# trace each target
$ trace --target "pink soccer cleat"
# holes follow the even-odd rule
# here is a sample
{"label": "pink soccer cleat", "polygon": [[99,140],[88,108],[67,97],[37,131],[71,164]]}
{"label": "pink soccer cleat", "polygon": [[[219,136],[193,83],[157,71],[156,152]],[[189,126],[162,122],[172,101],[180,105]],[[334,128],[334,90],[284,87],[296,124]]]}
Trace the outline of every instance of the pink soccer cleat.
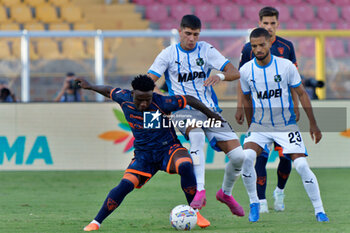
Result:
{"label": "pink soccer cleat", "polygon": [[244,210],[236,201],[231,194],[231,196],[225,195],[222,189],[221,189],[217,192],[216,197],[216,199],[221,202],[227,205],[230,209],[232,213],[233,214],[241,217],[245,215]]}
{"label": "pink soccer cleat", "polygon": [[194,198],[190,204],[191,207],[196,209],[200,209],[206,205],[206,194],[205,190],[201,190],[203,191],[197,191]]}

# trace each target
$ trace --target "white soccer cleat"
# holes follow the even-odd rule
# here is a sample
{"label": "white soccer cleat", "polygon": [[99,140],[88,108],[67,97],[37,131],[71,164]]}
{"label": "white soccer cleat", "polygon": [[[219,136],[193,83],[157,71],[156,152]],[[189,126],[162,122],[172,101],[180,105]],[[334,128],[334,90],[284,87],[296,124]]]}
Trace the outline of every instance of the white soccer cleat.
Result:
{"label": "white soccer cleat", "polygon": [[267,201],[266,199],[261,199],[263,200],[259,200],[260,204],[259,214],[260,213],[269,213]]}
{"label": "white soccer cleat", "polygon": [[277,211],[284,211],[285,208],[284,203],[284,198],[285,196],[283,192],[278,192],[275,190],[273,194],[274,200],[275,198],[274,205],[274,209]]}

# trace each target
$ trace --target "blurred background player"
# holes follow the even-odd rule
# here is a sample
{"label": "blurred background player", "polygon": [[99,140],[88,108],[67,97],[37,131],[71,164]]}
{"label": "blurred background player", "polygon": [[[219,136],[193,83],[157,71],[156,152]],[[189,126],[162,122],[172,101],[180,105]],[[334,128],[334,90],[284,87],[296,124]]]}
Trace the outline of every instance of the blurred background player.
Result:
{"label": "blurred background player", "polygon": [[[276,35],[277,28],[279,27],[279,20],[278,22],[279,13],[274,7],[264,7],[259,12],[259,27],[265,28],[270,33],[271,37],[272,45],[270,50],[272,55],[289,59],[297,68],[297,63],[294,48],[292,42],[289,41]],[[266,198],[266,186],[267,178],[266,165],[268,160],[270,148],[266,148],[258,158],[257,156],[255,167],[257,174],[257,190],[260,203],[260,213],[268,213],[268,206]],[[278,182],[273,195],[275,200],[274,205],[274,209],[277,211],[283,211],[285,207],[284,204],[284,189],[292,168],[291,161],[279,155],[280,159],[277,171]],[[239,68],[256,56],[252,51],[250,41],[243,46]],[[242,92],[239,83],[237,91],[238,95],[237,107],[237,111],[235,116],[238,123],[242,124],[244,120],[244,115],[242,105]],[[292,95],[295,108],[296,120],[297,122],[299,118],[298,101],[296,93],[292,89]]]}
{"label": "blurred background player", "polygon": [[254,167],[254,162],[263,150],[266,145],[270,145],[274,142],[278,143],[282,149],[285,157],[292,160],[298,173],[301,177],[304,187],[313,205],[315,212],[316,220],[320,222],[329,222],[328,218],[324,211],[319,188],[316,176],[310,169],[306,159],[307,153],[301,134],[295,120],[295,114],[293,114],[293,108],[289,108],[291,103],[290,89],[293,88],[297,93],[304,110],[309,120],[311,138],[317,143],[321,140],[322,136],[314,116],[310,100],[301,82],[301,78],[296,67],[287,59],[277,57],[270,54],[271,41],[271,37],[268,31],[263,28],[256,28],[251,32],[250,37],[251,45],[255,58],[240,68],[241,79],[240,79],[242,90],[244,94],[243,100],[246,117],[249,128],[244,143],[244,150],[246,157],[243,165],[242,174],[243,182],[247,190],[250,201],[250,208],[249,221],[254,222],[259,221],[259,209],[260,203],[257,195],[256,178],[256,173]]}
{"label": "blurred background player", "polygon": [[82,96],[82,91],[80,87],[81,86],[76,85],[74,81],[74,80],[76,77],[74,73],[72,72],[68,72],[66,75],[66,77],[62,87],[59,93],[55,99],[54,100],[54,101],[59,102],[78,102],[85,101],[85,99],[83,95]]}
{"label": "blurred background player", "polygon": [[[94,91],[112,99],[120,105],[135,137],[134,146],[134,157],[126,170],[122,179],[118,186],[112,189],[109,193],[99,212],[92,222],[85,227],[83,231],[89,231],[98,230],[103,220],[117,208],[122,202],[125,196],[135,188],[140,188],[159,170],[165,171],[170,174],[178,173],[181,177],[181,186],[186,196],[188,204],[191,203],[196,192],[196,180],[193,169],[192,160],[186,148],[183,147],[177,138],[176,133],[173,127],[163,128],[163,122],[159,120],[160,128],[145,128],[145,113],[149,113],[152,119],[150,123],[154,122],[155,119],[164,119],[169,126],[169,117],[162,118],[162,115],[169,115],[172,111],[176,111],[184,108],[187,104],[199,110],[209,118],[214,118],[221,121],[220,116],[211,111],[203,104],[195,98],[191,96],[163,96],[153,92],[155,85],[153,81],[146,75],[141,75],[134,78],[132,82],[132,91],[101,85],[92,85],[85,80],[80,78],[76,78],[82,88]],[[198,222],[202,216],[197,212]]]}
{"label": "blurred background player", "polygon": [[1,79],[0,84],[0,102],[16,102],[16,98],[14,94],[15,93],[12,93],[6,81],[2,81]]}
{"label": "blurred background player", "polygon": [[[184,15],[181,21],[179,32],[180,39],[180,43],[171,45],[163,50],[157,57],[148,72],[149,76],[156,82],[164,73],[170,95],[190,95],[196,98],[218,114],[222,111],[219,107],[216,95],[214,91],[213,86],[222,81],[231,81],[239,79],[239,72],[220,52],[211,45],[203,41],[198,41],[201,29],[201,21],[196,15]],[[222,188],[217,192],[216,196],[217,200],[226,204],[230,209],[232,213],[238,216],[244,216],[244,210],[235,200],[231,194],[235,181],[239,177],[244,157],[242,149],[237,136],[227,122],[223,128],[218,129],[210,128],[203,128],[186,127],[178,128],[181,132],[190,142],[190,153],[193,161],[197,182],[197,193],[191,205],[194,208],[202,208],[206,203],[206,196],[204,187],[205,179],[205,157],[203,149],[206,135],[211,145],[215,150],[224,152],[229,159],[225,169],[225,173]],[[191,108],[187,108],[173,114],[175,119],[192,120],[202,120],[206,117],[198,111]],[[212,68],[222,72],[215,75],[209,75]]]}

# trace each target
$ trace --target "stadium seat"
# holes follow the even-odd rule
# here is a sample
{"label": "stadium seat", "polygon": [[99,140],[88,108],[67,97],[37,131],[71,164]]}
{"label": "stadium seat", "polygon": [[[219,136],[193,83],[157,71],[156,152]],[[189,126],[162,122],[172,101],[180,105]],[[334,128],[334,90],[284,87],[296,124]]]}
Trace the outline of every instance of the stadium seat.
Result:
{"label": "stadium seat", "polygon": [[218,20],[210,23],[210,28],[213,29],[231,29],[233,28],[231,22],[226,21],[221,19]]}
{"label": "stadium seat", "polygon": [[60,8],[61,16],[62,19],[68,22],[74,23],[75,22],[79,22],[83,20],[82,13],[81,9],[79,7],[72,5],[65,5],[67,6],[63,6]]}
{"label": "stadium seat", "polygon": [[340,21],[335,24],[336,29],[346,30],[350,29],[350,23],[346,21]]}
{"label": "stadium seat", "polygon": [[3,5],[8,7],[21,4],[21,0],[1,0],[1,2]]}
{"label": "stadium seat", "polygon": [[304,0],[283,0],[283,2],[287,5],[300,6],[305,5]]}
{"label": "stadium seat", "polygon": [[[21,41],[19,40],[14,40],[12,43],[12,50],[15,58],[20,58],[21,56]],[[31,41],[29,44],[29,56],[30,60],[37,60],[39,57],[37,53],[35,52],[34,45]]]}
{"label": "stadium seat", "polygon": [[79,38],[67,38],[69,39],[64,39],[62,42],[62,47],[63,55],[65,58],[72,59],[86,59],[89,57],[85,50],[83,42],[83,40]]}
{"label": "stadium seat", "polygon": [[15,31],[20,30],[20,25],[17,23],[6,23],[4,24],[0,24],[0,30],[3,31]]}
{"label": "stadium seat", "polygon": [[291,19],[290,8],[287,6],[283,5],[279,5],[274,7],[279,11],[279,21],[283,23],[286,22],[290,21]]}
{"label": "stadium seat", "polygon": [[224,5],[228,6],[232,4],[231,0],[209,0],[209,2],[218,6],[220,6]]}
{"label": "stadium seat", "polygon": [[35,6],[33,7],[47,3],[46,0],[23,0],[24,3],[31,6]]}
{"label": "stadium seat", "polygon": [[217,18],[217,14],[215,5],[207,4],[203,4],[201,5],[197,5],[195,8],[194,13],[200,17],[203,22],[212,22],[216,20]]}
{"label": "stadium seat", "polygon": [[85,22],[87,23],[79,22],[81,23],[74,23],[73,25],[73,29],[76,30],[95,30],[95,27],[93,23],[89,23]]}
{"label": "stadium seat", "polygon": [[48,24],[48,28],[49,30],[58,31],[66,31],[70,30],[70,25],[66,23],[50,23],[52,24]]}
{"label": "stadium seat", "polygon": [[334,4],[338,6],[348,6],[350,3],[350,1],[348,0],[330,0],[332,5],[333,4]]}
{"label": "stadium seat", "polygon": [[301,55],[301,56],[305,57],[310,58],[315,56],[315,39],[313,38],[308,37],[306,38],[298,38],[298,48]]}
{"label": "stadium seat", "polygon": [[3,23],[9,22],[10,20],[8,17],[6,10],[4,7],[0,6],[0,22]]}
{"label": "stadium seat", "polygon": [[22,4],[18,5],[16,5],[12,6],[10,10],[11,18],[14,21],[21,23],[33,22],[34,20],[32,14],[31,8],[29,6]]}
{"label": "stadium seat", "polygon": [[178,29],[179,27],[179,22],[172,19],[166,21],[160,22],[159,27],[159,29],[163,30]]}
{"label": "stadium seat", "polygon": [[34,41],[36,42],[37,46],[37,50],[39,58],[44,59],[50,59],[48,60],[57,59],[63,59],[63,57],[59,50],[59,48],[57,42],[53,41],[52,39],[46,38],[41,38],[39,39],[35,39]]}
{"label": "stadium seat", "polygon": [[240,22],[236,22],[235,24],[235,28],[238,29],[252,29],[257,27],[258,25],[257,21],[242,21]]}
{"label": "stadium seat", "polygon": [[329,1],[327,0],[306,0],[308,3],[314,6],[316,6],[329,5]]}
{"label": "stadium seat", "polygon": [[182,1],[188,4],[190,4],[194,6],[198,6],[203,4],[207,4],[207,1],[205,0],[184,0]]}
{"label": "stadium seat", "polygon": [[327,57],[336,58],[341,58],[347,56],[347,54],[345,50],[344,40],[343,39],[333,38],[327,38],[326,41],[326,55]]}
{"label": "stadium seat", "polygon": [[303,30],[307,29],[307,27],[306,23],[302,22],[298,22],[298,21],[291,20],[291,21],[285,23],[285,25],[286,29],[293,30]]}
{"label": "stadium seat", "polygon": [[302,5],[304,6],[294,7],[293,10],[293,15],[296,20],[302,22],[311,22],[315,21],[315,16],[313,7],[309,5]]}
{"label": "stadium seat", "polygon": [[244,18],[250,21],[254,21],[258,22],[259,18],[259,12],[262,7],[264,7],[261,5],[255,4],[251,6],[245,6],[244,9]]}
{"label": "stadium seat", "polygon": [[264,5],[267,6],[274,6],[280,2],[280,0],[258,0],[259,3]]}
{"label": "stadium seat", "polygon": [[320,19],[325,22],[335,22],[339,21],[339,15],[338,8],[334,6],[327,4],[329,5],[326,5],[318,6],[317,10],[317,14]]}
{"label": "stadium seat", "polygon": [[332,29],[332,24],[327,22],[317,21],[315,22],[310,23],[310,28],[313,29]]}
{"label": "stadium seat", "polygon": [[181,0],[158,0],[158,2],[163,4],[166,5],[172,5],[181,4]]}
{"label": "stadium seat", "polygon": [[227,5],[221,5],[219,8],[219,16],[226,21],[233,22],[241,20],[242,16],[241,14],[241,10],[239,6],[234,4],[231,4]]}
{"label": "stadium seat", "polygon": [[350,5],[346,5],[348,6],[343,6],[341,9],[341,13],[343,14],[341,14],[343,19],[345,19],[345,21],[350,21]]}
{"label": "stadium seat", "polygon": [[48,0],[49,2],[56,6],[62,6],[70,4],[71,0]]}
{"label": "stadium seat", "polygon": [[152,21],[156,22],[160,22],[167,19],[168,17],[168,10],[166,5],[160,4],[155,4],[153,5],[149,5],[145,7],[145,14],[146,18]]}
{"label": "stadium seat", "polygon": [[252,6],[256,5],[256,2],[253,0],[234,0],[234,1],[237,5],[246,6]]}
{"label": "stadium seat", "polygon": [[191,5],[185,4],[177,4],[179,5],[174,5],[170,7],[170,16],[177,20],[181,20],[181,19],[184,15],[191,14],[192,14],[192,9]]}
{"label": "stadium seat", "polygon": [[9,42],[6,40],[0,39],[0,59],[2,60],[6,60],[13,59],[13,54],[12,56],[11,51],[9,46]]}
{"label": "stadium seat", "polygon": [[47,4],[43,4],[45,5],[40,5],[36,7],[36,15],[37,19],[45,23],[54,23],[62,21],[60,20],[62,19],[58,18],[57,12],[55,7],[51,5]]}
{"label": "stadium seat", "polygon": [[45,30],[44,24],[43,24],[39,22],[35,22],[33,23],[27,23],[23,24],[23,29],[24,29],[32,31],[41,31]]}

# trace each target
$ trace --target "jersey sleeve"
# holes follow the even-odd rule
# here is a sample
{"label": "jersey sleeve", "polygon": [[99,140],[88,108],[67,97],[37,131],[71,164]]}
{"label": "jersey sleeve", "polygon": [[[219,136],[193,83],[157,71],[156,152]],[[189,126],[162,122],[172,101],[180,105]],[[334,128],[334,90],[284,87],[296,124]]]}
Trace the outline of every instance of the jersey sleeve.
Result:
{"label": "jersey sleeve", "polygon": [[154,62],[149,69],[148,72],[149,73],[153,74],[159,78],[161,77],[164,72],[168,69],[169,52],[167,51],[170,49],[163,49],[161,53],[157,56]]}
{"label": "jersey sleeve", "polygon": [[230,61],[223,56],[217,49],[209,44],[208,45],[210,46],[208,52],[208,58],[209,66],[214,69],[221,71],[223,71],[225,66],[230,62]]}
{"label": "jersey sleeve", "polygon": [[173,96],[161,96],[162,100],[162,107],[161,107],[164,112],[169,113],[182,109],[187,105],[187,102],[185,97],[181,95],[177,95]]}
{"label": "jersey sleeve", "polygon": [[247,95],[251,93],[250,87],[248,82],[249,78],[249,75],[247,67],[249,65],[246,65],[244,66],[239,70],[240,74],[240,78],[241,88],[244,95]]}
{"label": "jersey sleeve", "polygon": [[252,59],[250,53],[251,55],[251,47],[249,43],[246,43],[241,52],[241,56],[239,65],[239,69],[246,63]]}
{"label": "jersey sleeve", "polygon": [[291,63],[289,63],[288,68],[288,85],[293,88],[294,88],[298,87],[301,83],[301,78],[299,73],[296,67],[296,66]]}
{"label": "jersey sleeve", "polygon": [[127,90],[119,89],[121,88],[116,88],[112,90],[110,94],[110,98],[114,101],[120,104],[122,104],[125,100],[126,102],[126,95],[128,91]]}

